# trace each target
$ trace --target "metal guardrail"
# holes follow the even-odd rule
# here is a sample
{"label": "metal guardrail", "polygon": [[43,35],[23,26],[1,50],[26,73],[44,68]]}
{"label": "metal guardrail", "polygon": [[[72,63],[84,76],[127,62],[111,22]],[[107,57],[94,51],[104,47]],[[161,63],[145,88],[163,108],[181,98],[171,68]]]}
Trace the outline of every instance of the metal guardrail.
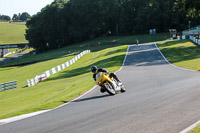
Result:
{"label": "metal guardrail", "polygon": [[10,81],[12,82],[0,83],[0,92],[3,91],[12,89],[16,89],[17,87],[17,81]]}

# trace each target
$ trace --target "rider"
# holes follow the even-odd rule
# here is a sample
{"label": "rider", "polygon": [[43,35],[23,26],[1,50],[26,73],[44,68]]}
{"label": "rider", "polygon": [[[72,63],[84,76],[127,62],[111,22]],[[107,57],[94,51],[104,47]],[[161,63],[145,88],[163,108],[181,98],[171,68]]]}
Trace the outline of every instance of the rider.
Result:
{"label": "rider", "polygon": [[[93,73],[93,78],[96,82],[96,74],[100,72],[104,72],[108,74],[109,74],[110,77],[111,78],[113,78],[117,80],[117,82],[121,82],[118,78],[114,73],[110,73],[110,75],[108,71],[108,70],[101,68],[98,69],[96,66],[92,66],[91,69],[91,70],[94,74]],[[102,93],[106,91],[104,90],[106,89],[102,88],[100,90]]]}

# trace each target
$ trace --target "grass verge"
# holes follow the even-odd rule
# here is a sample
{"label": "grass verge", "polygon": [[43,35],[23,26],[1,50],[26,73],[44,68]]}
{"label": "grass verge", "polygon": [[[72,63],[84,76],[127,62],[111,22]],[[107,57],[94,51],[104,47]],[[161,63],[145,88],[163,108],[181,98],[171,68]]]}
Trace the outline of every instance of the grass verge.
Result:
{"label": "grass verge", "polygon": [[197,127],[187,133],[200,133],[200,125],[197,126]]}
{"label": "grass verge", "polygon": [[197,70],[198,66],[200,66],[200,54],[199,56],[200,50],[200,46],[197,45],[193,43],[189,40],[170,40],[162,42],[161,42],[157,44],[162,53],[163,53],[169,62],[172,63],[177,66],[183,67],[188,69]]}

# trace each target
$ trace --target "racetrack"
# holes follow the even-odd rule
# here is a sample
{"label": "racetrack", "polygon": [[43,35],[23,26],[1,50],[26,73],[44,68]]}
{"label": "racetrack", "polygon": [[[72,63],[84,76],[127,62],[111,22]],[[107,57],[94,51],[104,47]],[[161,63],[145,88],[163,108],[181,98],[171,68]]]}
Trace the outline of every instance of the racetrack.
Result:
{"label": "racetrack", "polygon": [[167,63],[160,54],[154,44],[143,44],[138,46],[133,45],[129,46],[129,50],[127,56],[123,69],[119,72],[117,74],[126,86],[127,92],[111,96],[99,92],[99,87],[77,100],[60,108],[33,117],[10,123],[0,126],[0,133],[177,133],[194,123],[200,119],[200,111],[198,108],[200,105],[200,73],[180,69],[172,66]]}

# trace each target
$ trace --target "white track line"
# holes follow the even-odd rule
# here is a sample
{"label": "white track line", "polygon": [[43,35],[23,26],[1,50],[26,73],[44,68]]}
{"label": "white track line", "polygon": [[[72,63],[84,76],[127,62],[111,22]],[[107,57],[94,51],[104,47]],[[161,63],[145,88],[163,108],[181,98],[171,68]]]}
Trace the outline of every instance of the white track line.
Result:
{"label": "white track line", "polygon": [[2,125],[12,122],[20,120],[26,118],[33,116],[35,116],[46,112],[49,110],[42,110],[44,111],[33,112],[35,113],[26,114],[14,117],[0,120],[0,125]]}
{"label": "white track line", "polygon": [[[96,84],[95,86],[85,93],[78,97],[68,102],[57,107],[53,109],[48,110],[44,110],[32,113],[22,115],[6,119],[4,119],[0,120],[0,126],[3,125],[13,122],[27,118],[31,117],[47,112],[60,108],[68,104],[70,104],[70,103],[75,101],[86,95],[92,91],[98,86]],[[117,72],[121,71],[125,63],[129,48],[129,46],[128,46],[125,58],[124,59],[122,66],[118,71],[115,72]]]}
{"label": "white track line", "polygon": [[197,122],[187,128],[180,132],[178,133],[186,133],[193,129],[198,125],[200,124],[200,121]]}
{"label": "white track line", "polygon": [[125,64],[128,53],[130,44],[129,46],[128,44],[128,46],[124,60],[122,65],[120,69],[115,72],[116,73],[122,70],[122,69]]}

